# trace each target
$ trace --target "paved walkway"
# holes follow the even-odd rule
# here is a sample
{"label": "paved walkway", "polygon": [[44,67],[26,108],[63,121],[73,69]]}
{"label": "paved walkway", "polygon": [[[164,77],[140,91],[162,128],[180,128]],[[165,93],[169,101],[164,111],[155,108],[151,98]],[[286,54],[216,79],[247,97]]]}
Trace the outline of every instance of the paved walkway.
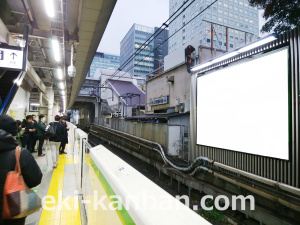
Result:
{"label": "paved walkway", "polygon": [[[74,194],[74,190],[77,190],[75,173],[75,169],[73,159],[73,155],[71,155],[71,150],[69,145],[65,148],[68,154],[59,155],[58,167],[54,169],[52,167],[52,163],[51,152],[47,150],[47,157],[38,157],[37,153],[33,153],[35,158],[43,173],[43,179],[40,185],[34,189],[41,198],[47,195],[53,196],[52,199],[47,197],[45,206],[52,210],[47,210],[42,208],[37,212],[27,217],[25,225],[64,225],[68,224],[77,225],[81,225],[80,211],[79,206],[78,197]],[[59,200],[64,201],[69,204],[60,204]]]}

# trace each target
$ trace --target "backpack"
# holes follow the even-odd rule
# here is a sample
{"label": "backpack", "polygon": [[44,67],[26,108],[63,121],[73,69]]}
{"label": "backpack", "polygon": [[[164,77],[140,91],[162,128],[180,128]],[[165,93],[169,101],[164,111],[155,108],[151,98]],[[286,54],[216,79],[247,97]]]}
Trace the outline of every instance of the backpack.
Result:
{"label": "backpack", "polygon": [[45,134],[42,136],[46,139],[49,139],[55,137],[56,137],[56,127],[54,123],[50,123],[46,128],[45,130]]}

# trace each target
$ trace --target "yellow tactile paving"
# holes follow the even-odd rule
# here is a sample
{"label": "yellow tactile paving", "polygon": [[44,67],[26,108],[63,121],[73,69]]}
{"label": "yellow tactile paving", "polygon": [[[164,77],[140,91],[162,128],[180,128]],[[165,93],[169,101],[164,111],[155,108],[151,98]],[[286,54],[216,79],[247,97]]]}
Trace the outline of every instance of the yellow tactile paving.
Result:
{"label": "yellow tactile paving", "polygon": [[[58,167],[54,169],[47,195],[53,196],[55,200],[52,204],[50,197],[48,198],[44,207],[40,218],[39,225],[64,225],[68,224],[77,225],[81,225],[80,211],[79,207],[78,198],[74,197],[69,198],[67,202],[70,208],[66,208],[66,206],[62,204],[59,204],[59,196],[60,190],[62,194],[63,187],[64,173],[64,165],[73,163],[72,156],[64,155],[64,154],[59,156]],[[52,210],[47,210],[45,207],[52,208]],[[62,197],[62,201],[66,200]]]}
{"label": "yellow tactile paving", "polygon": [[[109,210],[109,204],[111,203],[105,191],[98,178],[93,169],[89,163],[89,177],[91,181],[92,188],[97,191],[98,198],[96,200],[94,195],[89,195],[85,197],[85,200],[87,200],[91,203],[87,205],[87,211],[88,225],[96,225],[101,224],[106,225],[110,224],[117,225],[121,225],[123,224],[120,219],[116,211],[114,210]],[[95,199],[97,202],[98,200],[105,195],[105,199],[103,202],[104,206],[108,209],[104,210],[99,206],[95,208],[94,206],[95,202]],[[86,157],[87,161],[89,162],[89,158],[90,157]]]}

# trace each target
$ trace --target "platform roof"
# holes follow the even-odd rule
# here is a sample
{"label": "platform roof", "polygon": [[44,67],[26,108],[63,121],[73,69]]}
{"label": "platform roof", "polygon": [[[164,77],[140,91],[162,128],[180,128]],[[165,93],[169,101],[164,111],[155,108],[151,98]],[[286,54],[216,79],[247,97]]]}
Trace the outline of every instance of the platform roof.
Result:
{"label": "platform roof", "polygon": [[[62,102],[63,96],[58,83],[63,82],[65,85],[66,98],[68,109],[72,106],[85,79],[87,73],[100,41],[102,37],[117,0],[19,0],[6,0],[7,11],[1,19],[14,39],[21,39],[26,25],[29,25],[29,51],[28,56],[29,66],[37,76],[34,81],[39,88],[44,92],[46,87],[53,87],[55,91],[55,102]],[[72,44],[75,50],[73,57],[73,61],[77,71],[76,75],[73,79],[68,76],[67,69],[71,62],[71,48]],[[52,38],[57,38],[59,42],[60,53],[62,60],[59,62],[55,61],[52,43]],[[54,9],[54,17],[48,17],[45,2],[47,1],[53,1]],[[64,72],[62,81],[57,78],[57,68],[62,68]]]}

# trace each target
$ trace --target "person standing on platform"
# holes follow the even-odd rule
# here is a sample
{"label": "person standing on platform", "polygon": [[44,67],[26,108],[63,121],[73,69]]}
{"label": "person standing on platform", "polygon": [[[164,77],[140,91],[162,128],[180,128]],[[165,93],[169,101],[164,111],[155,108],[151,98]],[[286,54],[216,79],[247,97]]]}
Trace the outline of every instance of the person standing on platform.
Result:
{"label": "person standing on platform", "polygon": [[[33,134],[32,147],[31,152],[36,152],[35,149],[36,143],[38,139],[37,135],[37,131],[33,132]],[[35,130],[37,130],[37,126],[36,115],[33,114],[32,117],[32,122]]]}
{"label": "person standing on platform", "polygon": [[58,164],[58,157],[59,147],[63,137],[66,131],[65,131],[66,129],[64,125],[58,122],[60,121],[60,115],[56,115],[55,118],[55,122],[52,122],[48,125],[53,126],[53,127],[55,131],[55,137],[53,137],[49,139],[49,143],[52,155],[53,164],[53,168],[57,168]]}
{"label": "person standing on platform", "polygon": [[19,146],[22,146],[22,141],[24,132],[25,132],[23,128],[22,130],[22,122],[20,120],[16,120],[18,128],[17,134],[16,137],[17,142]]}
{"label": "person standing on platform", "polygon": [[40,116],[39,114],[39,120],[37,124],[37,137],[39,141],[38,154],[38,156],[44,156],[46,155],[42,153],[42,148],[44,143],[44,139],[45,140],[43,136],[44,136],[46,127],[44,120],[45,122],[45,116],[41,114]]}
{"label": "person standing on platform", "polygon": [[59,149],[59,153],[62,154],[68,154],[65,151],[65,147],[68,142],[68,135],[69,127],[67,127],[67,122],[66,124],[67,117],[65,116],[63,116],[61,120],[61,122],[64,126],[66,129],[65,128],[65,133],[62,139]]}
{"label": "person standing on platform", "polygon": [[[0,224],[9,225],[24,225],[25,223],[26,217],[21,218],[17,219],[3,219],[2,216],[3,208],[4,186],[8,172],[14,171],[16,163],[15,149],[19,145],[15,139],[18,131],[17,123],[14,119],[7,115],[0,115],[0,194]],[[29,151],[22,149],[19,162],[20,162],[21,171],[24,181],[29,188],[32,188],[40,184],[42,179],[43,174],[40,169],[35,160]],[[13,187],[17,186],[16,183]]]}
{"label": "person standing on platform", "polygon": [[24,129],[25,133],[23,134],[22,145],[23,148],[27,148],[30,152],[32,150],[33,132],[35,132],[36,131],[33,126],[32,119],[32,115],[27,115],[26,117],[26,121],[25,118],[22,123],[22,129]]}

